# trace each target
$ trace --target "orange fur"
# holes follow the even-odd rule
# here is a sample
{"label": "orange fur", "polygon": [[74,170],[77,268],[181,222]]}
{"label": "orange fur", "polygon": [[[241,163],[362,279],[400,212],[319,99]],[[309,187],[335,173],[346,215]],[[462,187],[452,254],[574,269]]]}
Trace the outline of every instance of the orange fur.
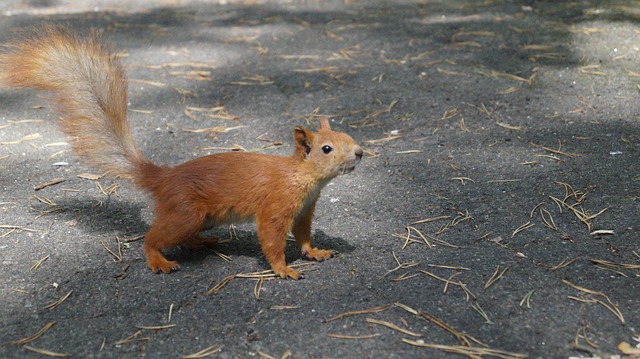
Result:
{"label": "orange fur", "polygon": [[286,237],[291,230],[305,258],[324,261],[333,255],[333,251],[316,249],[311,246],[311,224],[315,205],[321,190],[332,178],[353,170],[364,152],[351,137],[344,133],[332,131],[328,119],[322,119],[320,128],[315,134],[302,126],[294,129],[295,151],[290,157],[245,153],[224,153],[200,157],[174,167],[155,165],[142,155],[133,141],[126,115],[126,80],[122,63],[105,47],[96,31],[84,38],[64,28],[45,27],[39,34],[8,44],[9,52],[0,55],[0,81],[9,86],[51,91],[53,102],[62,116],[60,128],[72,138],[74,149],[91,164],[116,176],[132,179],[136,185],[150,193],[155,201],[156,218],[144,241],[143,249],[150,269],[167,273],[180,267],[176,262],[167,260],[160,250],[174,246],[181,245],[196,249],[215,244],[218,238],[201,238],[198,232],[220,225],[255,219],[261,248],[273,270],[281,277],[300,278],[300,272],[287,266],[285,260]]}

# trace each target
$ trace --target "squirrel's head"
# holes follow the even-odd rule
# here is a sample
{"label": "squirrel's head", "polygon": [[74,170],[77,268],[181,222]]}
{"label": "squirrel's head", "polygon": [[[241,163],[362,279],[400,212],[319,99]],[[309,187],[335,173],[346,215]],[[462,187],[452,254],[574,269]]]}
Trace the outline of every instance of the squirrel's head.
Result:
{"label": "squirrel's head", "polygon": [[294,155],[310,165],[314,172],[319,177],[323,179],[330,179],[342,174],[348,173],[354,170],[357,163],[361,160],[363,153],[362,148],[346,133],[338,132],[331,130],[329,120],[323,117],[320,121],[320,127],[316,134],[301,126],[296,127],[294,131],[294,139],[296,147]]}

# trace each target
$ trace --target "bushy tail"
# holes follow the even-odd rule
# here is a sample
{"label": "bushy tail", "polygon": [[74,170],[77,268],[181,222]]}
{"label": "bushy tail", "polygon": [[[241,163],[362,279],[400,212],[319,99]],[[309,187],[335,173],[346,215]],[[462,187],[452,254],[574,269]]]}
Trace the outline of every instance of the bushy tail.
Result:
{"label": "bushy tail", "polygon": [[86,36],[81,36],[65,28],[47,26],[30,35],[7,44],[5,53],[0,55],[0,84],[16,87],[50,91],[52,95],[50,99],[62,116],[59,123],[63,132],[72,137],[72,145],[75,151],[93,165],[113,176],[134,179],[137,183],[146,171],[155,172],[156,167],[141,154],[134,142],[126,116],[127,98],[127,82],[122,64],[101,40],[100,36],[95,30]]}

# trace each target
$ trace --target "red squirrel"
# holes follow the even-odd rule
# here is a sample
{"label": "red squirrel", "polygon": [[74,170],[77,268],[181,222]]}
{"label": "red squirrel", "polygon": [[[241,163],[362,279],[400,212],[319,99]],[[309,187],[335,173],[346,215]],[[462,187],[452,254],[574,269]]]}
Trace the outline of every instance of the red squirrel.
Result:
{"label": "red squirrel", "polygon": [[363,150],[349,135],[331,130],[328,118],[320,119],[320,129],[314,133],[299,125],[293,132],[295,148],[291,157],[233,152],[203,156],[173,167],[154,164],[143,156],[134,141],[127,118],[127,82],[123,65],[95,30],[85,37],[67,28],[47,26],[37,33],[9,43],[4,54],[0,54],[0,83],[12,87],[42,90],[51,92],[50,101],[61,115],[58,125],[71,139],[73,149],[91,165],[115,177],[131,179],[135,185],[149,193],[155,201],[155,221],[144,237],[143,250],[151,271],[168,273],[179,268],[178,262],[167,260],[161,250],[178,245],[197,249],[216,244],[218,238],[200,237],[199,232],[221,225],[255,220],[261,248],[273,271],[282,278],[300,279],[301,273],[285,264],[286,237],[292,232],[304,258],[321,261],[333,257],[334,251],[311,247],[311,226],[314,209],[322,188],[336,176],[351,172],[362,158]]}

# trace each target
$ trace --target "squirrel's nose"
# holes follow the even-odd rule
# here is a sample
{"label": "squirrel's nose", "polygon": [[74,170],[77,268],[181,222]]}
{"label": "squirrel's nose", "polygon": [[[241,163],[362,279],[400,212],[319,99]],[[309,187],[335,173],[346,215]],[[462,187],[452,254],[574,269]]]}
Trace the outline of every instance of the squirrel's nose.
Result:
{"label": "squirrel's nose", "polygon": [[361,147],[357,147],[355,151],[355,154],[358,159],[361,159],[363,155],[363,151]]}

